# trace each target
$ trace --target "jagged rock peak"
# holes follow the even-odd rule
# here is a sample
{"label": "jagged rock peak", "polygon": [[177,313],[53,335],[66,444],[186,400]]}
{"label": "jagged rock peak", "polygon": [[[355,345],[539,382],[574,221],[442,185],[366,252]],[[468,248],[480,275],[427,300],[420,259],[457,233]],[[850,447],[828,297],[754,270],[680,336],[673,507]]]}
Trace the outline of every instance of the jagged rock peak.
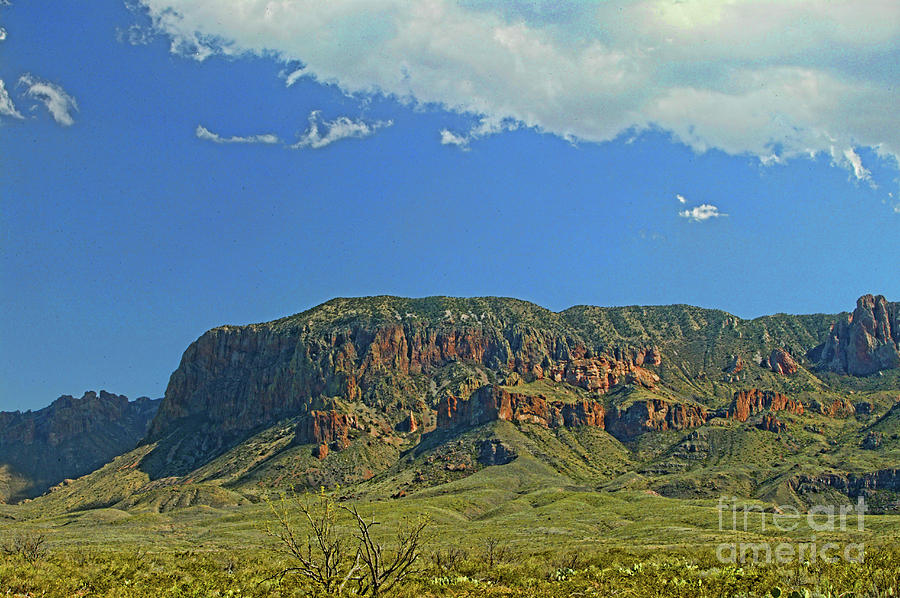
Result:
{"label": "jagged rock peak", "polygon": [[887,301],[884,296],[867,294],[858,299],[856,308],[850,315],[835,322],[821,350],[819,365],[824,369],[860,376],[872,374],[882,370],[900,367],[900,307],[900,303]]}

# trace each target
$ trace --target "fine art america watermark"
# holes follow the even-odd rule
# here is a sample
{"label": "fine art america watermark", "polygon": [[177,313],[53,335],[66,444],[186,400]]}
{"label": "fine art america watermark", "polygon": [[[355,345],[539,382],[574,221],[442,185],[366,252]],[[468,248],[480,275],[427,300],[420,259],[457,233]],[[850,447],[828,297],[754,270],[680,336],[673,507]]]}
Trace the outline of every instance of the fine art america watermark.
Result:
{"label": "fine art america watermark", "polygon": [[740,501],[737,497],[723,497],[719,499],[717,508],[718,512],[719,531],[745,532],[765,534],[780,533],[794,533],[802,539],[807,531],[810,539],[786,541],[739,541],[720,543],[716,549],[716,558],[723,563],[734,564],[755,563],[796,564],[835,563],[841,560],[852,563],[862,563],[865,558],[865,547],[863,543],[841,543],[818,540],[816,534],[832,534],[853,529],[860,532],[864,531],[864,518],[867,508],[863,498],[859,497],[856,504],[830,505],[815,505],[805,513],[790,505],[778,506],[767,511],[763,506]]}

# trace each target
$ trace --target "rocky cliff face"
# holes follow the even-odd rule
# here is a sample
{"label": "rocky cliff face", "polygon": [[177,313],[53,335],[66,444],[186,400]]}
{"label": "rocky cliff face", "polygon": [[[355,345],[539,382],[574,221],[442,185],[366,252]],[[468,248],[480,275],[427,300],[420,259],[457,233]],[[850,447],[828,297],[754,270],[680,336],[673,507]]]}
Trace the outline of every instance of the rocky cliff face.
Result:
{"label": "rocky cliff face", "polygon": [[881,491],[900,492],[900,469],[885,469],[868,473],[825,473],[818,475],[799,475],[792,479],[791,485],[798,493],[803,494],[814,492],[821,492],[827,489],[837,490],[853,498],[860,496],[865,496],[875,491]]}
{"label": "rocky cliff face", "polygon": [[647,388],[653,388],[660,380],[658,375],[642,367],[646,363],[650,365],[658,365],[662,362],[657,348],[636,350],[631,354],[624,354],[620,351],[613,351],[613,355],[559,362],[545,369],[538,365],[531,369],[537,379],[545,377],[556,382],[562,382],[601,394],[605,393],[612,387],[624,382],[628,384],[640,384]]}
{"label": "rocky cliff face", "polygon": [[0,467],[5,468],[18,482],[0,489],[0,500],[11,502],[38,495],[65,479],[87,474],[121,453],[134,448],[147,431],[149,423],[159,407],[160,401],[143,397],[133,401],[122,395],[117,395],[101,390],[99,394],[90,390],[79,399],[64,394],[46,408],[32,412],[0,412]]}
{"label": "rocky cliff face", "polygon": [[746,421],[752,414],[764,411],[784,411],[801,415],[805,412],[802,403],[777,392],[757,389],[740,390],[734,394],[731,406],[729,410],[729,416],[740,421]]}
{"label": "rocky cliff face", "polygon": [[827,339],[821,349],[819,360],[820,367],[830,370],[857,376],[869,375],[885,369],[900,367],[900,302],[887,302],[883,296],[864,295],[858,299],[856,308],[848,318],[837,321],[832,327]]}
{"label": "rocky cliff face", "polygon": [[509,392],[501,387],[487,386],[478,390],[468,399],[459,399],[455,397],[445,397],[437,406],[437,428],[442,429],[471,427],[498,420],[533,423],[549,428],[587,426],[604,428],[604,409],[601,403],[585,400],[574,403],[565,403],[561,401],[549,401],[541,396],[533,396]]}
{"label": "rocky cliff face", "polygon": [[[471,299],[374,297],[361,299],[337,299],[297,315],[264,324],[220,327],[206,332],[185,351],[179,368],[172,374],[163,403],[149,431],[148,442],[178,437],[198,439],[176,443],[147,457],[156,475],[171,475],[169,462],[187,470],[225,450],[258,428],[288,417],[307,416],[314,412],[345,411],[346,404],[363,404],[381,428],[405,433],[432,426],[431,414],[436,407],[447,419],[454,407],[471,411],[452,415],[458,419],[487,417],[479,395],[468,408],[461,405],[477,389],[503,380],[546,381],[578,387],[595,399],[625,384],[651,389],[666,387],[668,396],[711,396],[715,390],[705,373],[718,370],[734,355],[756,356],[752,363],[739,360],[731,366],[744,377],[746,370],[777,390],[792,382],[786,377],[799,369],[791,354],[799,356],[826,337],[828,316],[771,316],[747,322],[719,311],[681,306],[607,308],[575,307],[558,314],[519,300],[496,298]],[[648,430],[680,429],[701,424],[708,416],[704,407],[685,401],[641,402],[599,417],[602,424],[625,439]],[[581,416],[545,400],[543,406],[523,394],[508,417],[525,418],[550,426]],[[765,354],[776,374],[757,367]]]}
{"label": "rocky cliff face", "polygon": [[[289,417],[334,409],[337,403],[360,402],[382,414],[388,428],[409,430],[408,413],[434,407],[442,394],[434,392],[437,375],[452,364],[465,364],[484,379],[515,374],[529,380],[544,378],[566,381],[599,395],[617,384],[632,383],[652,387],[660,379],[649,368],[662,363],[659,349],[651,345],[591,346],[559,315],[521,301],[498,299],[452,300],[403,300],[395,298],[374,298],[366,300],[336,300],[303,314],[272,323],[240,327],[226,326],[208,331],[187,349],[167,388],[165,399],[150,429],[148,440],[155,441],[183,429],[217,430],[222,437],[237,438],[259,426]],[[208,445],[213,452],[227,448],[224,443]]]}
{"label": "rocky cliff face", "polygon": [[661,399],[650,399],[632,402],[629,406],[615,409],[606,415],[606,429],[619,440],[631,440],[642,434],[653,431],[682,430],[699,426],[705,423],[709,417],[707,409],[699,405],[666,401]]}
{"label": "rocky cliff face", "polygon": [[337,451],[348,447],[350,443],[349,437],[351,429],[358,429],[358,424],[356,418],[350,415],[338,413],[334,411],[312,411],[309,415],[303,418],[296,428],[295,441],[298,445],[312,443],[319,445],[329,445]]}

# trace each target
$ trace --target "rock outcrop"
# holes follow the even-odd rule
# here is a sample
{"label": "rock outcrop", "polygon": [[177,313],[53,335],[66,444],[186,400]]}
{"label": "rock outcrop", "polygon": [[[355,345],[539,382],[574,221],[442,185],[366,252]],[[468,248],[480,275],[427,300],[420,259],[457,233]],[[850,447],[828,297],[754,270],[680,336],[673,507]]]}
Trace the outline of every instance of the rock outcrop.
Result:
{"label": "rock outcrop", "polygon": [[315,444],[319,446],[329,446],[335,450],[341,450],[348,447],[350,443],[350,431],[359,427],[356,418],[351,415],[343,414],[333,411],[313,411],[299,422],[296,429],[294,440],[296,444]]}
{"label": "rock outcrop", "polygon": [[864,295],[858,299],[856,308],[850,316],[834,323],[826,341],[819,351],[819,367],[829,370],[857,376],[870,375],[882,370],[900,367],[900,302],[887,302],[883,296]]}
{"label": "rock outcrop", "polygon": [[801,402],[774,391],[754,389],[749,389],[736,392],[733,397],[732,404],[727,415],[737,420],[744,422],[753,414],[764,411],[784,411],[800,415],[805,412]]}
{"label": "rock outcrop", "polygon": [[559,401],[548,401],[545,397],[512,393],[502,388],[490,385],[479,389],[468,399],[461,399],[454,397],[445,397],[437,406],[437,428],[442,429],[471,427],[498,420],[537,424],[548,428],[585,426],[604,427],[604,409],[602,403],[586,400],[570,403]]}
{"label": "rock outcrop", "polygon": [[682,430],[703,425],[709,418],[709,413],[706,408],[695,404],[672,402],[661,399],[637,400],[625,407],[619,407],[609,412],[606,417],[606,430],[619,440],[631,440],[642,434],[653,431]]}
{"label": "rock outcrop", "polygon": [[833,489],[844,493],[853,498],[866,495],[874,491],[881,491],[900,492],[900,469],[886,469],[868,473],[825,473],[817,475],[799,475],[791,480],[791,485],[794,490],[801,494],[822,492],[828,489]]}
{"label": "rock outcrop", "polygon": [[150,422],[161,402],[144,397],[131,402],[125,395],[116,395],[102,390],[98,393],[87,391],[80,399],[67,395],[61,396],[48,407],[32,412],[0,412],[0,468],[8,469],[17,481],[12,487],[0,489],[0,501],[12,502],[39,495],[67,478],[75,478],[93,471],[114,457],[135,447],[147,431]]}
{"label": "rock outcrop", "polygon": [[500,465],[504,465],[516,459],[518,455],[516,451],[498,439],[489,439],[484,441],[479,445],[478,462],[485,466]]}
{"label": "rock outcrop", "polygon": [[780,433],[786,430],[786,425],[771,413],[765,413],[759,423],[757,423],[756,427],[761,430],[768,431],[775,433]]}
{"label": "rock outcrop", "polygon": [[839,418],[844,419],[856,415],[856,408],[853,403],[846,399],[836,399],[830,402],[822,404],[817,401],[813,401],[812,407],[817,411],[823,415],[834,418]]}
{"label": "rock outcrop", "polygon": [[633,355],[605,356],[558,362],[547,368],[536,367],[533,372],[538,379],[545,377],[555,382],[565,382],[571,385],[602,394],[607,392],[612,387],[621,383],[636,384],[652,389],[660,381],[659,376],[642,366],[646,363],[650,365],[657,365],[660,361],[658,350],[652,349],[637,351]]}
{"label": "rock outcrop", "polygon": [[744,361],[740,355],[735,355],[730,359],[728,364],[723,368],[723,372],[730,374],[736,374],[740,372],[744,369],[745,365]]}
{"label": "rock outcrop", "polygon": [[780,348],[776,348],[771,353],[768,360],[769,366],[773,372],[783,375],[790,375],[796,373],[798,369],[797,363],[789,353],[785,350]]}
{"label": "rock outcrop", "polygon": [[411,410],[406,417],[398,423],[396,427],[397,431],[408,433],[416,433],[419,429],[419,425],[413,412]]}

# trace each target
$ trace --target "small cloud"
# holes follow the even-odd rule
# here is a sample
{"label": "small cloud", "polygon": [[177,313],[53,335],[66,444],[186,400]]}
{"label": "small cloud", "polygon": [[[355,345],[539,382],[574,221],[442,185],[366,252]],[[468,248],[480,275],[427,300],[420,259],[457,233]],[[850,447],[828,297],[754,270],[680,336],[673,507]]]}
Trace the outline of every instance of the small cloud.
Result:
{"label": "small cloud", "polygon": [[121,43],[128,43],[135,46],[142,45],[146,45],[152,42],[156,36],[155,31],[150,28],[135,24],[130,25],[127,29],[117,28],[116,34],[117,40]]}
{"label": "small cloud", "polygon": [[1,27],[0,28],[0,41],[2,41],[6,40],[7,36],[7,33],[5,29]]}
{"label": "small cloud", "polygon": [[22,114],[18,112],[5,88],[4,82],[0,78],[0,115],[10,117],[21,119],[23,118]]}
{"label": "small cloud", "polygon": [[372,135],[377,129],[391,126],[394,121],[379,121],[368,123],[361,120],[352,120],[344,115],[332,121],[324,121],[320,124],[326,131],[323,135],[319,123],[320,111],[316,110],[309,115],[309,127],[296,143],[290,146],[293,150],[305,148],[318,149],[345,138],[364,138]]}
{"label": "small cloud", "polygon": [[25,74],[20,77],[18,85],[27,87],[25,95],[43,103],[57,123],[64,126],[70,126],[75,123],[70,113],[78,110],[77,103],[73,97],[67,94],[63,88],[56,84],[39,79],[30,74]]}
{"label": "small cloud", "polygon": [[893,211],[896,213],[900,214],[900,204],[898,204],[893,207]]}
{"label": "small cloud", "polygon": [[236,143],[250,144],[254,143],[271,144],[276,144],[281,141],[275,134],[263,134],[251,136],[241,136],[223,137],[210,131],[201,125],[198,125],[195,131],[196,136],[201,139],[221,144]]}
{"label": "small cloud", "polygon": [[679,203],[684,204],[686,203],[686,199],[683,195],[679,194],[676,194],[676,197],[679,202]]}
{"label": "small cloud", "polygon": [[518,129],[520,125],[515,119],[507,118],[496,118],[482,117],[479,123],[464,135],[457,134],[447,129],[440,130],[441,138],[441,144],[446,145],[455,145],[464,151],[468,151],[470,142],[487,136],[492,135],[506,131],[512,131]]}
{"label": "small cloud", "polygon": [[850,148],[845,149],[843,153],[844,157],[851,166],[854,174],[857,180],[866,180],[870,179],[870,171],[863,166],[861,158],[851,146]]}
{"label": "small cloud", "polygon": [[309,74],[305,67],[294,70],[290,73],[286,75],[285,80],[287,87],[291,87],[297,80],[301,78],[305,75]]}
{"label": "small cloud", "polygon": [[456,134],[446,129],[442,129],[440,132],[442,145],[455,145],[460,147],[461,149],[468,150],[468,144],[469,140],[465,137]]}
{"label": "small cloud", "polygon": [[677,214],[681,217],[687,218],[695,222],[702,222],[713,218],[724,217],[728,215],[719,211],[718,207],[710,204],[702,204],[692,208],[681,211]]}

